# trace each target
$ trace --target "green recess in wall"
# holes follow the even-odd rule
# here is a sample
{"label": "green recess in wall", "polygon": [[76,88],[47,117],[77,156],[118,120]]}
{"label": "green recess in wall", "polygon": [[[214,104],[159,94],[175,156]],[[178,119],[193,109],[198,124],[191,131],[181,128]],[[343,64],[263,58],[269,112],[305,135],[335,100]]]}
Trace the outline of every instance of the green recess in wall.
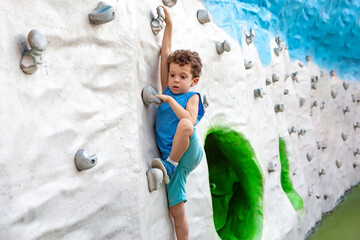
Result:
{"label": "green recess in wall", "polygon": [[214,221],[217,233],[223,239],[233,239],[254,240],[261,239],[262,228],[263,224],[263,178],[260,166],[256,158],[253,150],[249,142],[240,134],[233,130],[225,128],[213,128],[208,133],[205,143],[205,150],[208,163],[210,186],[212,197]]}
{"label": "green recess in wall", "polygon": [[284,191],[289,199],[295,210],[299,210],[303,208],[304,205],[301,197],[293,188],[290,176],[289,169],[289,163],[286,152],[286,147],[284,142],[279,136],[279,148],[281,167],[281,184]]}

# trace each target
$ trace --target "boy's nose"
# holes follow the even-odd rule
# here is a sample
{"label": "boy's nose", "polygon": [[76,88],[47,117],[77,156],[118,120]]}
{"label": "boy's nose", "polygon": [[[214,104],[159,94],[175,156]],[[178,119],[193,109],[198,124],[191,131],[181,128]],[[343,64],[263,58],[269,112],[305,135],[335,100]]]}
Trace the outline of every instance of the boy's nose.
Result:
{"label": "boy's nose", "polygon": [[177,77],[175,77],[174,80],[175,82],[179,82],[179,78]]}

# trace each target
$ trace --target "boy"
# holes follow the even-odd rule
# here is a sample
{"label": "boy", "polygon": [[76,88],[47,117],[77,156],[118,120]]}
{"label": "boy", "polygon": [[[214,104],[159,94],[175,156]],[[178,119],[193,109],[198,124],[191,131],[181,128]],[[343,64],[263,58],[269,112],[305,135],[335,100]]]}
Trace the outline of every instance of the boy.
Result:
{"label": "boy", "polygon": [[152,167],[161,169],[164,174],[164,181],[167,186],[167,190],[170,212],[174,220],[176,236],[178,240],[189,239],[189,228],[187,220],[185,216],[185,208],[186,196],[185,187],[187,175],[199,164],[203,156],[203,152],[194,127],[204,115],[204,110],[199,93],[189,91],[191,87],[198,83],[202,65],[201,61],[197,53],[186,50],[178,50],[171,54],[172,28],[172,23],[170,15],[167,9],[162,6],[164,10],[166,26],[164,32],[161,51],[161,60],[160,71],[163,94],[156,95],[164,102],[157,108],[156,119],[156,139],[162,155],[162,159],[154,159],[152,163]]}

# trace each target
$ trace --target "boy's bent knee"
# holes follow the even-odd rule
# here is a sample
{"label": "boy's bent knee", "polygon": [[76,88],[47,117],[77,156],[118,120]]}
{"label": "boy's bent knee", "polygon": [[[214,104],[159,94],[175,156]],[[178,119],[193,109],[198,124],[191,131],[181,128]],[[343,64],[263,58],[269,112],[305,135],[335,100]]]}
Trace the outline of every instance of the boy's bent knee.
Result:
{"label": "boy's bent knee", "polygon": [[177,131],[180,131],[186,133],[190,136],[193,134],[194,130],[194,126],[190,120],[185,118],[181,119],[180,120],[177,127]]}

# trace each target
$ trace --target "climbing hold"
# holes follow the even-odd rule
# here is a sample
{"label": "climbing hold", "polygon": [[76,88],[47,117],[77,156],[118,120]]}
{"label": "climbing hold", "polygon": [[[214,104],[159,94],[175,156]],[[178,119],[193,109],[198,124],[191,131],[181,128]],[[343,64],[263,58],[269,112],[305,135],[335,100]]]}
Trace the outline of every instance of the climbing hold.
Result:
{"label": "climbing hold", "polygon": [[360,165],[354,162],[353,164],[353,168],[355,168]]}
{"label": "climbing hold", "polygon": [[157,94],[156,90],[149,85],[145,87],[144,87],[142,91],[142,97],[143,101],[146,106],[150,105],[151,103],[155,103],[160,104],[162,101],[154,95],[158,95]]}
{"label": "climbing hold", "polygon": [[150,168],[146,173],[148,184],[148,188],[149,192],[151,192],[155,190],[158,190],[161,186],[163,182],[163,177],[164,179],[163,173],[160,169],[154,168]]}
{"label": "climbing hold", "polygon": [[308,192],[309,198],[313,193],[314,192],[312,187],[311,186],[308,190]]}
{"label": "climbing hold", "polygon": [[269,173],[274,172],[275,172],[277,168],[277,164],[273,162],[269,162],[268,167],[268,171]]}
{"label": "climbing hold", "polygon": [[231,50],[231,46],[229,42],[226,39],[223,43],[219,42],[216,43],[216,48],[218,53],[221,54],[225,52],[225,51],[228,52]]}
{"label": "climbing hold", "polygon": [[311,153],[307,153],[306,156],[309,162],[312,160],[313,156]]}
{"label": "climbing hold", "polygon": [[336,70],[331,70],[330,73],[331,78],[332,77],[336,76]]}
{"label": "climbing hold", "polygon": [[301,108],[304,104],[306,100],[304,99],[306,98],[300,97],[299,100],[299,105]]}
{"label": "climbing hold", "polygon": [[325,101],[322,101],[320,104],[320,110],[322,110],[325,106]]}
{"label": "climbing hold", "polygon": [[173,7],[175,4],[176,6],[177,0],[163,0],[163,4],[168,7]]}
{"label": "climbing hold", "polygon": [[[351,94],[352,100],[354,103],[357,101],[356,96],[353,94]],[[359,99],[358,98],[358,100],[359,100]]]}
{"label": "climbing hold", "polygon": [[359,122],[355,122],[357,123],[353,125],[354,129],[355,130],[357,129],[355,128],[360,128],[360,123]]}
{"label": "climbing hold", "polygon": [[331,90],[331,95],[333,99],[335,99],[337,95],[337,92],[335,90]]}
{"label": "climbing hold", "polygon": [[288,72],[286,75],[285,73],[284,82],[286,82],[286,81],[290,76],[290,74]]}
{"label": "climbing hold", "polygon": [[166,174],[165,176],[165,172],[167,171],[164,166],[163,163],[162,163],[160,158],[155,158],[154,160],[153,158],[152,164],[152,168],[160,169],[163,173],[163,182],[166,184],[168,184],[170,180],[169,176]]}
{"label": "climbing hold", "polygon": [[336,163],[337,168],[340,168],[342,164],[342,162],[341,161],[337,159],[335,163]]}
{"label": "climbing hold", "polygon": [[324,194],[324,198],[326,201],[329,196],[326,194]]}
{"label": "climbing hold", "polygon": [[284,43],[283,45],[282,42],[279,36],[278,35],[275,39],[276,44],[277,42],[278,47],[276,48],[274,48],[274,52],[276,56],[279,56],[280,52],[284,49],[283,48]]}
{"label": "climbing hold", "polygon": [[323,77],[324,75],[324,74],[323,70],[320,70],[320,76]]}
{"label": "climbing hold", "polygon": [[360,149],[358,148],[357,147],[356,151],[353,152],[353,153],[356,158],[356,155],[360,155]]}
{"label": "climbing hold", "polygon": [[283,112],[284,108],[284,104],[275,104],[274,109],[276,113],[281,112]]}
{"label": "climbing hold", "polygon": [[153,30],[154,35],[156,35],[164,28],[165,18],[165,13],[163,8],[162,7],[158,7],[157,10],[158,17],[152,20],[150,24],[151,26],[152,32]]}
{"label": "climbing hold", "polygon": [[293,172],[293,176],[295,176],[297,172],[297,169],[294,169]]}
{"label": "climbing hold", "polygon": [[304,136],[306,134],[306,130],[304,129],[300,129],[298,132],[298,136]]}
{"label": "climbing hold", "polygon": [[321,149],[321,145],[319,141],[317,141],[316,144],[317,144],[317,148],[320,150]]}
{"label": "climbing hold", "polygon": [[313,103],[312,101],[311,108],[316,107],[318,106],[318,102],[315,100]]}
{"label": "climbing hold", "polygon": [[310,111],[309,115],[312,117],[313,115],[313,111]]}
{"label": "climbing hold", "polygon": [[210,22],[211,22],[211,16],[209,12],[210,11],[204,10],[200,9],[202,10],[198,10],[197,13],[197,18],[200,23],[203,24]]}
{"label": "climbing hold", "polygon": [[296,129],[293,125],[292,127],[290,127],[289,126],[288,131],[291,136],[292,133],[296,133],[297,130]]}
{"label": "climbing hold", "polygon": [[346,91],[349,87],[349,82],[345,81],[343,81],[343,86]]}
{"label": "climbing hold", "polygon": [[322,169],[318,172],[319,176],[324,175],[326,174],[324,169]]}
{"label": "climbing hold", "polygon": [[278,48],[274,48],[274,52],[276,56],[280,56],[279,55],[282,50],[282,47],[276,47]]}
{"label": "climbing hold", "polygon": [[93,23],[98,25],[107,23],[111,21],[115,18],[115,12],[113,7],[101,1],[95,9],[89,14],[89,18]]}
{"label": "climbing hold", "polygon": [[289,92],[289,90],[287,89],[284,90],[284,95],[287,95]]}
{"label": "climbing hold", "polygon": [[327,149],[327,144],[326,143],[322,143],[321,146],[322,151],[323,150]]}
{"label": "climbing hold", "polygon": [[300,61],[298,64],[300,67],[304,67],[304,63]]}
{"label": "climbing hold", "polygon": [[255,35],[255,33],[254,29],[250,29],[250,32],[248,36],[245,32],[246,40],[246,42],[248,45],[252,43]]}
{"label": "climbing hold", "polygon": [[47,45],[47,41],[45,37],[42,33],[37,30],[32,30],[28,35],[28,41],[31,48],[30,50],[26,50],[24,51],[21,59],[20,66],[23,72],[28,74],[32,74],[36,72],[43,62],[42,61],[42,54],[46,49]]}
{"label": "climbing hold", "polygon": [[297,73],[298,72],[294,72],[293,74],[292,72],[292,80],[298,82]]}
{"label": "climbing hold", "polygon": [[271,81],[268,77],[266,80],[266,85],[271,85]]}
{"label": "climbing hold", "polygon": [[249,60],[245,60],[244,58],[244,63],[245,69],[252,69],[250,68],[254,67],[255,64],[251,61]]}
{"label": "climbing hold", "polygon": [[79,171],[85,170],[89,169],[93,167],[97,164],[97,157],[95,154],[90,156],[86,156],[84,150],[85,149],[79,149],[76,153],[74,159],[76,167]]}
{"label": "climbing hold", "polygon": [[321,195],[317,194],[316,197],[318,199],[320,199]]}
{"label": "climbing hold", "polygon": [[306,58],[306,62],[310,62],[312,60],[312,56],[310,55],[306,55],[305,60]]}
{"label": "climbing hold", "polygon": [[341,134],[343,141],[346,141],[348,137],[349,136],[345,133],[343,133]]}
{"label": "climbing hold", "polygon": [[279,77],[275,74],[272,74],[272,82],[274,83],[279,81]]}
{"label": "climbing hold", "polygon": [[350,112],[350,109],[347,105],[343,110],[344,115],[346,112]]}
{"label": "climbing hold", "polygon": [[256,99],[258,97],[263,98],[263,89],[261,88],[257,88],[259,89],[254,89],[254,95]]}
{"label": "climbing hold", "polygon": [[203,98],[203,106],[206,108],[210,107],[209,106],[208,100],[206,95],[204,95]]}
{"label": "climbing hold", "polygon": [[317,83],[311,83],[311,89],[312,89],[316,90],[317,86]]}

